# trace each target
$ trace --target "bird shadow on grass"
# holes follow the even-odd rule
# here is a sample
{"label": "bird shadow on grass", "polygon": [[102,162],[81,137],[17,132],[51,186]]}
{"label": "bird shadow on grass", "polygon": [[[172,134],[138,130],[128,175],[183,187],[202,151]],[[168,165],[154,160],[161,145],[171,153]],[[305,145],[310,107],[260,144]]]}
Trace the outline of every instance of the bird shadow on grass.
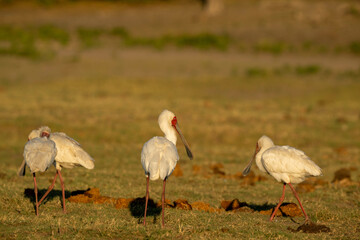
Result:
{"label": "bird shadow on grass", "polygon": [[[137,198],[133,200],[129,203],[129,209],[133,217],[138,218],[138,222],[139,224],[141,223],[141,219],[143,219],[145,210],[145,197],[141,198]],[[154,222],[155,224],[157,220],[157,216],[159,216],[162,210],[161,206],[158,206],[153,200],[149,198],[148,202],[147,213],[146,215],[147,217],[154,216],[153,224]]]}
{"label": "bird shadow on grass", "polygon": [[[62,197],[62,190],[55,190],[53,189],[46,197],[41,204],[45,204],[49,201],[55,198],[59,198],[61,205]],[[36,203],[34,189],[32,188],[26,188],[24,191],[24,197],[29,199],[29,201],[33,203],[35,209],[35,201]],[[65,191],[65,197],[66,199],[73,195],[82,194],[86,192],[88,190],[79,190],[71,192],[66,190]],[[40,201],[40,200],[45,193],[46,193],[47,189],[38,189],[38,201]]]}
{"label": "bird shadow on grass", "polygon": [[[275,209],[276,205],[272,204],[265,203],[260,205],[254,204],[248,204],[247,206],[254,211],[258,212],[262,212],[262,214],[267,215],[267,213],[268,213],[270,217]],[[285,202],[284,203],[283,202],[278,210],[281,213],[282,217],[290,217],[291,221],[293,221],[294,223],[298,223],[292,218],[295,216],[291,216],[291,213],[285,212],[281,209],[285,207],[293,203]]]}

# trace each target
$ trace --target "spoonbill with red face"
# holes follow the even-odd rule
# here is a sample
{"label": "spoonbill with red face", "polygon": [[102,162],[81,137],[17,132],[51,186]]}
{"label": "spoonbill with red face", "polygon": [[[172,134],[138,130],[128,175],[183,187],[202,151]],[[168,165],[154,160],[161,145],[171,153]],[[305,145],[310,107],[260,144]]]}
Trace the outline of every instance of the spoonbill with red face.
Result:
{"label": "spoonbill with red face", "polygon": [[159,116],[158,121],[160,128],[164,133],[166,137],[159,137],[157,136],[152,138],[144,144],[141,154],[141,161],[147,181],[146,192],[146,198],[144,218],[144,225],[146,225],[146,215],[149,196],[149,179],[153,180],[162,179],[163,181],[162,204],[162,227],[164,227],[164,213],[165,191],[166,180],[171,174],[175,168],[179,157],[176,146],[177,137],[175,133],[178,133],[186,149],[188,157],[192,160],[193,155],[186,140],[180,131],[175,114],[165,109]]}

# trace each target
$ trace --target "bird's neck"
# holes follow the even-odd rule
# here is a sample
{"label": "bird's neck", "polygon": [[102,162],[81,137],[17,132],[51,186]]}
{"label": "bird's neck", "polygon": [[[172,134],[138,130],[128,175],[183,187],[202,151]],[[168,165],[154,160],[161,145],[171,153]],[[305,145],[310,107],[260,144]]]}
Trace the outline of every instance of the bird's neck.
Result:
{"label": "bird's neck", "polygon": [[165,138],[172,142],[176,147],[177,138],[176,133],[174,129],[169,129],[169,130],[164,132],[165,134]]}
{"label": "bird's neck", "polygon": [[259,170],[263,172],[267,172],[263,165],[261,160],[262,158],[262,154],[268,149],[274,146],[275,145],[270,145],[266,145],[261,147],[259,152],[257,153],[255,161],[256,161],[256,165],[258,166]]}

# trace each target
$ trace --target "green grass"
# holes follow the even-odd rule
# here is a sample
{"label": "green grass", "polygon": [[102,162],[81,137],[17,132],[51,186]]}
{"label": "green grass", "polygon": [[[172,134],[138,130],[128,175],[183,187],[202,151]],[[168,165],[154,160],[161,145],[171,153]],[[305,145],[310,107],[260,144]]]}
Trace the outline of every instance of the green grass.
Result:
{"label": "green grass", "polygon": [[[356,229],[351,227],[358,222],[359,209],[352,206],[359,204],[359,188],[354,186],[339,187],[329,184],[310,193],[299,194],[312,221],[331,227],[332,233],[311,234],[293,233],[286,228],[296,228],[303,218],[297,217],[293,223],[289,218],[279,218],[273,223],[268,223],[268,216],[252,213],[212,213],[167,209],[165,214],[166,228],[161,230],[159,217],[149,216],[146,229],[140,224],[143,219],[132,216],[129,210],[117,210],[109,205],[79,204],[67,202],[68,214],[61,213],[59,182],[55,187],[55,191],[50,197],[48,202],[40,207],[40,216],[35,218],[31,198],[24,196],[24,189],[33,189],[32,179],[29,173],[23,178],[16,177],[15,173],[21,161],[23,147],[30,130],[44,124],[51,126],[54,131],[64,131],[77,140],[96,159],[96,168],[91,171],[79,168],[62,170],[67,191],[85,190],[89,187],[99,187],[102,195],[127,198],[144,196],[145,180],[140,162],[141,145],[154,135],[162,135],[157,123],[157,116],[162,109],[168,108],[176,113],[183,132],[190,144],[195,156],[193,161],[187,160],[185,151],[179,142],[180,164],[184,172],[184,177],[170,177],[167,186],[167,199],[174,200],[182,197],[190,202],[202,201],[219,208],[221,201],[237,198],[250,204],[276,204],[281,193],[281,185],[270,178],[253,186],[244,187],[239,180],[221,178],[213,175],[209,178],[193,174],[192,165],[208,166],[213,163],[223,163],[225,172],[230,175],[241,171],[251,157],[257,138],[263,134],[271,136],[277,144],[284,145],[288,144],[303,150],[324,170],[323,180],[331,182],[334,171],[341,167],[353,166],[359,168],[359,112],[358,79],[346,74],[339,81],[336,74],[330,74],[325,79],[321,72],[306,78],[297,74],[295,65],[287,74],[277,76],[266,74],[253,80],[252,76],[224,77],[205,77],[206,69],[200,66],[194,77],[179,78],[168,73],[166,77],[153,78],[148,76],[149,72],[138,78],[115,76],[108,73],[96,74],[96,69],[86,68],[81,62],[72,67],[82,67],[84,72],[69,79],[59,78],[55,72],[47,76],[47,80],[26,81],[30,76],[15,82],[7,82],[1,93],[0,127],[2,131],[0,138],[0,175],[2,183],[0,187],[0,230],[2,238],[22,238],[35,237],[75,239],[84,238],[157,238],[192,238],[219,239],[276,237],[282,239],[305,237],[310,239],[327,238],[357,238]],[[38,175],[38,183],[42,194],[48,186],[54,172],[52,167],[47,173]],[[151,197],[156,201],[160,200],[161,182],[151,182]],[[348,154],[336,155],[335,149],[344,145]],[[285,202],[297,202],[288,190]],[[353,181],[359,181],[359,169],[352,173]],[[276,70],[257,66],[256,73],[265,69],[271,73]],[[46,67],[46,63],[35,63],[38,68]],[[154,67],[160,62],[145,62]],[[347,121],[339,123],[335,121],[340,117]],[[254,167],[256,174],[262,174]]]}
{"label": "green grass", "polygon": [[23,57],[48,59],[49,53],[55,57],[61,48],[54,49],[51,43],[56,42],[60,44],[64,50],[75,39],[80,40],[80,46],[84,49],[97,48],[101,48],[105,39],[120,39],[122,48],[143,47],[161,50],[169,47],[197,49],[204,51],[213,50],[224,51],[237,49],[237,52],[262,53],[277,55],[288,53],[312,53],[321,54],[331,52],[335,54],[348,53],[355,55],[359,55],[359,42],[354,41],[346,45],[341,45],[334,48],[309,41],[306,41],[299,45],[273,40],[262,40],[255,43],[248,43],[240,42],[228,33],[218,34],[207,32],[203,32],[192,34],[165,34],[157,37],[135,36],[127,29],[123,27],[115,27],[110,29],[78,27],[75,36],[70,30],[50,24],[45,24],[38,26],[16,27],[4,25],[0,26],[0,55],[14,55]]}
{"label": "green grass", "polygon": [[102,30],[95,28],[86,28],[82,27],[77,29],[77,33],[79,38],[81,42],[83,47],[87,48],[91,48],[96,47],[100,45],[100,39],[99,39],[103,32]]}
{"label": "green grass", "polygon": [[70,36],[68,32],[61,28],[51,25],[43,25],[38,28],[38,35],[40,39],[45,40],[49,40],[49,41],[53,40],[58,42],[64,46],[65,46],[69,43],[70,39]]}
{"label": "green grass", "polygon": [[29,31],[22,29],[12,27],[8,26],[2,26],[0,29],[0,42],[4,43],[0,48],[0,54],[11,55],[15,55],[25,57],[30,57],[34,58],[38,56],[39,52],[35,45],[35,38],[33,34]]}

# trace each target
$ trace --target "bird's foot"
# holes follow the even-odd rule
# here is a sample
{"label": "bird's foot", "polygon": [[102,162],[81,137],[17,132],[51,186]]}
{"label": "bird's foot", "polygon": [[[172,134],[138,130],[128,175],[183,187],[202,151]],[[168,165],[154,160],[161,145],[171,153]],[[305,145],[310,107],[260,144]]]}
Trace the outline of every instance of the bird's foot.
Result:
{"label": "bird's foot", "polygon": [[311,225],[312,223],[310,219],[308,218],[306,218],[304,224],[302,225]]}

